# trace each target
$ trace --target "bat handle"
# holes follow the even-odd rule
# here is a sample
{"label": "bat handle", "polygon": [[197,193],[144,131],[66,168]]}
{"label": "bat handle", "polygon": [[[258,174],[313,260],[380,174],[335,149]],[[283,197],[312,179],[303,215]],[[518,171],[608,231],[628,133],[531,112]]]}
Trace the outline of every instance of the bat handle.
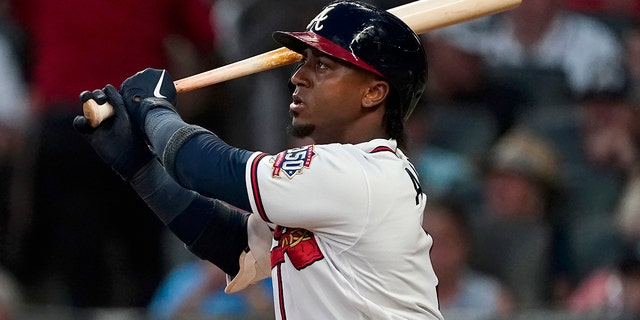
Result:
{"label": "bat handle", "polygon": [[95,100],[91,99],[83,103],[83,111],[84,117],[88,119],[91,127],[95,128],[99,126],[101,122],[111,117],[116,113],[112,105],[107,102],[103,104],[98,104]]}

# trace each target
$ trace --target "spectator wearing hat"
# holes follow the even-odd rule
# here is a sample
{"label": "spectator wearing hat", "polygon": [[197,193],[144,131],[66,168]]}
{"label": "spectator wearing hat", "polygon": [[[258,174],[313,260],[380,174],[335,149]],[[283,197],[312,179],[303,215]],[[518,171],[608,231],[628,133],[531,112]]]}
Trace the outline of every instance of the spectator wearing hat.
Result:
{"label": "spectator wearing hat", "polygon": [[455,197],[467,203],[476,202],[478,188],[478,180],[476,163],[496,139],[510,129],[522,111],[528,109],[528,102],[523,90],[510,83],[490,79],[489,74],[483,64],[480,49],[483,31],[486,27],[484,19],[478,19],[435,30],[422,36],[430,64],[426,93],[423,99],[425,105],[415,110],[407,125],[411,145],[409,149],[416,168],[420,174],[422,185],[432,197]]}
{"label": "spectator wearing hat", "polygon": [[560,186],[558,182],[559,165],[556,154],[546,141],[520,128],[516,128],[497,141],[488,152],[482,178],[481,202],[471,218],[473,233],[471,264],[479,270],[494,276],[503,282],[514,294],[516,309],[547,307],[554,301],[555,290],[561,286],[560,275],[566,267],[554,264],[554,256],[562,252],[563,241],[559,241],[562,229],[554,214],[555,204],[560,198]]}

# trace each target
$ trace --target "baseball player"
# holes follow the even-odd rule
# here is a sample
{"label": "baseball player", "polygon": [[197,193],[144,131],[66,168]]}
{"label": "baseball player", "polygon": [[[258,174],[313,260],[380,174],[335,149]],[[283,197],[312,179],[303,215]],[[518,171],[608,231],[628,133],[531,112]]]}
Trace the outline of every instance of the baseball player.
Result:
{"label": "baseball player", "polygon": [[146,69],[125,80],[118,92],[113,86],[81,94],[81,100],[95,99],[100,104],[108,102],[114,106],[115,116],[93,130],[82,115],[75,119],[74,126],[113,169],[132,186],[168,227],[197,255],[214,263],[230,275],[226,292],[235,292],[268,276],[272,278],[276,319],[441,319],[436,292],[437,281],[428,256],[433,239],[420,227],[426,200],[414,168],[399,147],[403,144],[403,126],[422,94],[426,79],[425,51],[417,35],[395,16],[365,3],[341,0],[329,4],[300,32],[274,32],[273,37],[276,42],[302,54],[304,58],[291,77],[292,94],[290,131],[294,136],[311,138],[315,144],[283,151],[274,155],[231,147],[207,129],[185,123],[175,111],[176,93],[171,76],[163,70]]}

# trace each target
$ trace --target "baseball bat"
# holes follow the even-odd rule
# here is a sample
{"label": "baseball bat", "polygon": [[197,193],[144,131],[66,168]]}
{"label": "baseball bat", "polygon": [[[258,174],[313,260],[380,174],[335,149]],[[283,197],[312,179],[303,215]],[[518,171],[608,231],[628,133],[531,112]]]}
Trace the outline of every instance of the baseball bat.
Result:
{"label": "baseball bat", "polygon": [[[419,0],[387,10],[406,23],[416,34],[422,34],[432,30],[467,21],[484,16],[502,12],[517,7],[523,0]],[[174,81],[175,86],[178,93],[191,91],[218,83],[294,63],[302,59],[302,55],[283,47],[242,60],[217,68]],[[97,127],[103,120],[113,116],[113,107],[107,103],[100,105],[93,100],[89,100],[83,104],[83,112],[92,127]]]}

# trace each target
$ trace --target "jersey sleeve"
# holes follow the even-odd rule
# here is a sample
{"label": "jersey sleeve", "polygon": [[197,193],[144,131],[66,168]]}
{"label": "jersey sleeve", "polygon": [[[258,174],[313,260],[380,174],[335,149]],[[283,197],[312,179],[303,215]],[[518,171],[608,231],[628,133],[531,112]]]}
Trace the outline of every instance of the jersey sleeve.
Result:
{"label": "jersey sleeve", "polygon": [[337,145],[309,146],[286,150],[276,155],[254,155],[247,161],[247,188],[252,211],[260,216],[265,221],[273,224],[304,228],[308,230],[334,232],[348,228],[355,228],[350,232],[358,232],[365,220],[369,210],[369,185],[362,164],[358,162],[359,155],[356,151]]}

